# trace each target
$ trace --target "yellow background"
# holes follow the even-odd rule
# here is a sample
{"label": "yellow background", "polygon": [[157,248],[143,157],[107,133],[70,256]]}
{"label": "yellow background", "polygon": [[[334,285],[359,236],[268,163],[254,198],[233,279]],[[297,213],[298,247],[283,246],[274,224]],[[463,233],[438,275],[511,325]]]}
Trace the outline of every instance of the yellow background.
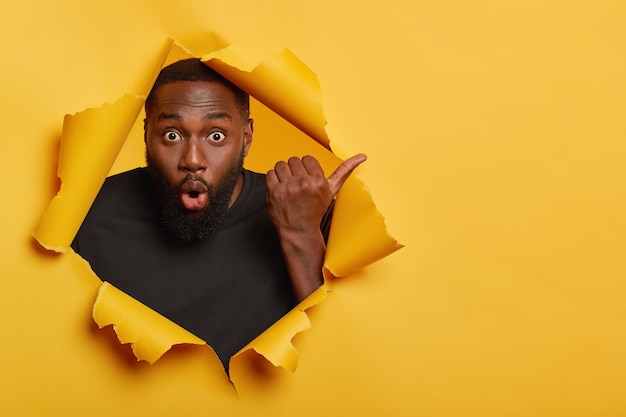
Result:
{"label": "yellow background", "polygon": [[[113,0],[96,5],[81,1],[25,1],[4,5],[2,77],[0,83],[3,136],[0,220],[1,293],[0,412],[4,415],[123,415],[318,415],[523,416],[621,416],[626,414],[626,340],[625,325],[626,147],[626,3],[615,1],[387,1],[383,3],[319,1],[129,1]],[[127,347],[117,345],[110,330],[97,331],[89,314],[98,287],[70,257],[48,255],[29,236],[57,187],[56,166],[63,115],[116,100],[125,93],[139,93],[168,36],[193,50],[211,30],[228,40],[271,48],[288,47],[319,76],[331,143],[346,153],[366,152],[370,160],[359,170],[391,232],[406,247],[358,273],[335,281],[329,299],[310,311],[313,328],[295,337],[300,357],[296,373],[260,365],[256,377],[239,386],[239,399],[200,348],[189,347],[166,355],[154,365],[134,364]]]}

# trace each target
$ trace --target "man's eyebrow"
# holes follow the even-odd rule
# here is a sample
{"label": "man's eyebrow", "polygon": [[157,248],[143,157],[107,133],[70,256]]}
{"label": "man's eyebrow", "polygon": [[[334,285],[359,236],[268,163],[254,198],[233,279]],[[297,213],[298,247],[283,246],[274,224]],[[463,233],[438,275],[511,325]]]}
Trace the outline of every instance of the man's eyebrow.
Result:
{"label": "man's eyebrow", "polygon": [[220,112],[218,113],[210,113],[206,115],[205,114],[204,120],[223,119],[225,119],[232,120],[232,116],[228,113],[224,112]]}
{"label": "man's eyebrow", "polygon": [[176,113],[167,113],[163,112],[159,114],[157,119],[160,121],[161,120],[173,119],[174,120],[180,121],[182,120],[182,116]]}
{"label": "man's eyebrow", "polygon": [[[204,120],[225,119],[232,120],[232,116],[228,113],[224,112],[219,112],[217,113],[210,113],[204,116]],[[165,120],[171,120],[182,121],[183,119],[181,115],[177,113],[167,113],[163,112],[158,115],[158,121]]]}

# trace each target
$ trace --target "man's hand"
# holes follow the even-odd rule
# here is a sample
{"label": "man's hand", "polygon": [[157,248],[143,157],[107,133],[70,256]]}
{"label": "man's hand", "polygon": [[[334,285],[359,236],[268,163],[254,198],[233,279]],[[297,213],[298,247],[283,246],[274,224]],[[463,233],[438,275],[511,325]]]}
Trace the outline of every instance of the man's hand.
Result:
{"label": "man's hand", "polygon": [[309,155],[301,159],[293,157],[286,162],[278,162],[273,170],[269,171],[266,175],[268,211],[279,236],[296,297],[300,301],[322,284],[323,279],[321,273],[325,250],[325,246],[320,229],[320,223],[334,197],[355,168],[367,159],[364,154],[358,154],[344,161],[327,179],[317,160]]}
{"label": "man's hand", "polygon": [[310,156],[305,156],[301,159],[293,157],[286,162],[278,162],[273,170],[268,171],[266,179],[267,185],[267,198],[270,216],[278,231],[309,232],[314,229],[319,231],[320,223],[332,200],[354,169],[367,159],[364,154],[358,154],[343,162],[327,179],[320,165],[316,159]]}

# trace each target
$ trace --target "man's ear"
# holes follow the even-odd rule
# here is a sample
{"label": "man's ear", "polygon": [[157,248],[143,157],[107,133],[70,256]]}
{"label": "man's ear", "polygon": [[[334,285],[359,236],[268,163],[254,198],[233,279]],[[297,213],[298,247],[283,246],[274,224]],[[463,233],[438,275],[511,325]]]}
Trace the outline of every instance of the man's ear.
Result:
{"label": "man's ear", "polygon": [[254,122],[253,119],[248,119],[244,127],[243,148],[243,157],[247,156],[250,147],[252,142],[253,136],[253,126]]}
{"label": "man's ear", "polygon": [[143,133],[144,139],[144,143],[148,142],[147,141],[147,118],[144,118],[143,121],[143,125],[144,135]]}

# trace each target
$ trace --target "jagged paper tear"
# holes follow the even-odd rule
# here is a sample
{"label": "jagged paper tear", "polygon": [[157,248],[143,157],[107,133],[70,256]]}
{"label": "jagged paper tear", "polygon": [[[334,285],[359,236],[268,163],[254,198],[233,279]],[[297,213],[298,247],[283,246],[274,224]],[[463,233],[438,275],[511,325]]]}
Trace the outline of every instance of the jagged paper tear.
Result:
{"label": "jagged paper tear", "polygon": [[135,356],[152,364],[175,344],[184,344],[205,345],[204,341],[128,295],[105,281],[100,287],[96,301],[93,307],[93,316],[100,328],[112,324],[121,344],[130,343]]}
{"label": "jagged paper tear", "polygon": [[[117,154],[140,113],[145,98],[127,95],[114,104],[87,110],[65,118],[59,158],[58,175],[62,182],[61,189],[51,202],[32,234],[43,247],[59,252],[66,252],[114,162]],[[328,277],[347,275],[384,257],[401,247],[386,231],[383,217],[377,210],[363,184],[353,174],[343,186],[337,198],[324,266],[325,284],[272,326],[237,353],[231,360],[249,350],[255,351],[274,365],[295,371],[297,363],[297,353],[291,342],[295,335],[311,326],[305,310],[325,300],[327,293]],[[330,142],[326,134],[321,92],[316,75],[288,50],[255,63],[243,58],[249,55],[242,49],[226,47],[219,37],[212,36],[208,53],[201,59],[277,114],[323,146],[337,164],[341,161],[330,153]],[[93,311],[93,317],[100,327],[113,325],[121,343],[131,343],[137,359],[153,363],[173,346],[181,344],[206,344],[203,341],[106,282],[101,287]],[[161,67],[192,55],[171,41],[168,45],[167,51],[148,86],[152,84]],[[77,256],[71,250],[68,256]]]}
{"label": "jagged paper tear", "polygon": [[33,233],[38,242],[47,249],[65,253],[81,225],[118,154],[142,107],[144,100],[133,95],[126,95],[113,104],[105,104],[99,108],[91,108],[75,114],[65,116],[58,164],[58,176],[61,180],[61,187],[57,195],[52,199]]}

